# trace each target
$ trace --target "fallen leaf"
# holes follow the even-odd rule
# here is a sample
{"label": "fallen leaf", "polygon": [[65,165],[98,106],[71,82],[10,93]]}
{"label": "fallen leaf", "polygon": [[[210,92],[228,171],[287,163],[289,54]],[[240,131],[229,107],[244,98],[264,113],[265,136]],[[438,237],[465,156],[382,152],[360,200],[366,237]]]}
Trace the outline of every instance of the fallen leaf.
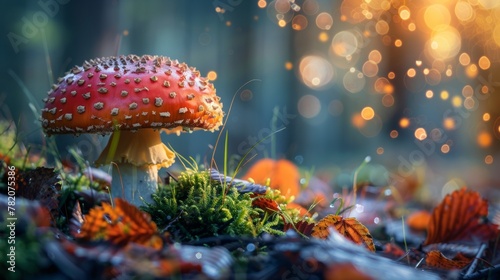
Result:
{"label": "fallen leaf", "polygon": [[310,223],[304,220],[302,220],[293,224],[285,221],[284,225],[284,229],[283,229],[285,232],[289,230],[293,230],[302,234],[306,236],[311,236],[312,232],[313,229],[315,225],[314,223]]}
{"label": "fallen leaf", "polygon": [[414,212],[407,217],[406,222],[409,227],[414,230],[420,231],[424,231],[427,230],[428,225],[431,218],[431,213],[427,211],[423,210],[419,211]]}
{"label": "fallen leaf", "polygon": [[157,227],[155,223],[151,221],[150,215],[139,210],[138,208],[119,198],[115,198],[115,207],[103,202],[102,206],[97,206],[91,209],[84,219],[80,233],[77,237],[87,240],[106,240],[118,245],[125,245],[131,242],[158,249],[163,246],[163,242],[157,233]]}
{"label": "fallen leaf", "polygon": [[252,201],[252,206],[258,208],[260,208],[266,211],[267,212],[272,213],[279,212],[279,207],[278,203],[274,200],[270,198],[262,197],[254,197]]}
{"label": "fallen leaf", "polygon": [[333,227],[337,231],[348,239],[358,244],[365,244],[370,251],[375,251],[375,247],[373,241],[373,239],[368,229],[355,218],[354,217],[346,218],[341,217],[343,216],[330,214],[325,217],[316,224],[313,229],[312,236],[319,238],[324,239],[328,238],[329,234],[329,228]]}
{"label": "fallen leaf", "polygon": [[440,251],[436,250],[431,250],[433,251],[428,252],[426,256],[426,264],[432,267],[442,269],[448,270],[457,269],[461,269],[465,267],[471,263],[473,259],[467,257],[460,253],[452,259],[450,259],[443,255]]}
{"label": "fallen leaf", "polygon": [[448,243],[456,241],[484,242],[496,238],[498,234],[498,226],[487,221],[488,209],[488,202],[481,197],[479,193],[463,188],[447,195],[439,205],[435,208],[429,221],[427,237],[423,245],[442,243]]}

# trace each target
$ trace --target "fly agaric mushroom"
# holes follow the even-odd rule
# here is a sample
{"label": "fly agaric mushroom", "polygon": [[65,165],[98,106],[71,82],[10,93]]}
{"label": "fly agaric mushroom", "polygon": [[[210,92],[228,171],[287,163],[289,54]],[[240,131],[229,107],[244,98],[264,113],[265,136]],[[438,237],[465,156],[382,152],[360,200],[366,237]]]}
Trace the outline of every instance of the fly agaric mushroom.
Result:
{"label": "fly agaric mushroom", "polygon": [[151,202],[151,194],[157,189],[159,168],[173,165],[175,154],[161,142],[160,131],[179,134],[184,131],[203,130],[213,131],[218,129],[222,123],[223,114],[222,105],[213,85],[194,68],[167,57],[146,55],[141,57],[134,55],[93,59],[73,68],[53,86],[44,100],[45,107],[42,111],[42,127],[47,135],[55,134],[112,133],[109,142],[97,160],[96,165],[116,164],[117,168],[113,168],[111,192],[114,197],[122,197],[136,205],[140,204],[140,197]]}

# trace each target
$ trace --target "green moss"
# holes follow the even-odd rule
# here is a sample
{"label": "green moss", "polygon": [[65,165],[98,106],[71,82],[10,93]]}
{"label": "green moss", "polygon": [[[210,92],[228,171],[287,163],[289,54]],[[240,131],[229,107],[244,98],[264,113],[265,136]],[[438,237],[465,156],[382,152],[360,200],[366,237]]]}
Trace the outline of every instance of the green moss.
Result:
{"label": "green moss", "polygon": [[279,230],[272,228],[279,223],[279,216],[275,214],[268,215],[265,211],[252,207],[252,199],[249,193],[241,194],[235,188],[210,180],[209,171],[195,171],[188,169],[179,176],[177,181],[160,187],[157,193],[153,194],[153,202],[141,208],[151,214],[153,220],[157,223],[158,227],[171,233],[176,240],[183,241],[195,240],[201,238],[222,235],[245,236],[256,236],[265,231],[277,234],[283,234]]}

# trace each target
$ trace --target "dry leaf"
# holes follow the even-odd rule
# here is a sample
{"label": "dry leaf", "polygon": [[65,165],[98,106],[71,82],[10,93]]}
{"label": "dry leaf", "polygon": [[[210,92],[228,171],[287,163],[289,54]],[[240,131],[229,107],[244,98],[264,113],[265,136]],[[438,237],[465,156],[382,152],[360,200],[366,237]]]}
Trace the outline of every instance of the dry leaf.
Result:
{"label": "dry leaf", "polygon": [[283,229],[285,232],[291,229],[292,229],[306,236],[311,236],[313,228],[315,225],[314,223],[310,223],[304,220],[302,220],[294,224],[290,223],[289,223],[285,221],[284,225],[284,229]]}
{"label": "dry leaf", "polygon": [[373,239],[368,229],[355,218],[354,217],[346,218],[341,217],[343,216],[330,214],[325,217],[316,224],[313,229],[312,236],[317,238],[326,239],[329,235],[329,228],[332,227],[348,239],[358,244],[365,244],[370,251],[375,251],[375,247],[373,241]]}
{"label": "dry leaf", "polygon": [[79,237],[86,240],[107,240],[117,245],[125,245],[130,242],[152,247],[157,249],[163,247],[163,242],[157,233],[157,227],[155,223],[151,221],[151,217],[126,201],[116,197],[114,207],[107,203],[103,203],[102,206],[97,206],[91,209],[88,215],[86,215],[80,232]]}
{"label": "dry leaf", "polygon": [[498,226],[494,224],[489,223],[486,218],[488,214],[488,204],[486,200],[482,199],[479,193],[463,188],[447,195],[439,205],[433,211],[428,227],[428,233],[424,245],[440,243],[449,243],[453,241],[468,241],[481,242],[490,240],[496,238],[498,234]]}
{"label": "dry leaf", "polygon": [[267,212],[272,213],[279,212],[280,209],[279,208],[278,203],[274,200],[270,198],[262,197],[257,197],[252,200],[252,206],[255,207],[260,208],[266,211]]}
{"label": "dry leaf", "polygon": [[426,260],[426,264],[432,267],[448,270],[457,269],[461,269],[465,267],[471,263],[473,259],[468,258],[460,253],[452,259],[450,259],[445,256],[438,250],[434,250],[427,253]]}

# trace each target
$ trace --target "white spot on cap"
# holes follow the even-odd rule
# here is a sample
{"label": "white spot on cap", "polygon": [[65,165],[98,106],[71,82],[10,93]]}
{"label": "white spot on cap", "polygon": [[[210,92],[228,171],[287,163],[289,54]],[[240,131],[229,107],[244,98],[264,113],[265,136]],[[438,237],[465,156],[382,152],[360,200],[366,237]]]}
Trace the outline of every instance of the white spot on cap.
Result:
{"label": "white spot on cap", "polygon": [[72,120],[72,118],[73,118],[71,113],[68,113],[64,115],[64,118],[67,120]]}
{"label": "white spot on cap", "polygon": [[148,104],[149,102],[149,98],[142,98],[142,100],[144,104]]}
{"label": "white spot on cap", "polygon": [[163,103],[163,102],[162,98],[158,97],[156,97],[155,100],[155,106],[160,107]]}
{"label": "white spot on cap", "polygon": [[175,98],[176,96],[176,92],[170,92],[169,95],[171,98]]}
{"label": "white spot on cap", "polygon": [[81,114],[85,112],[85,106],[80,106],[82,105],[78,106],[77,107],[77,112]]}
{"label": "white spot on cap", "polygon": [[163,117],[170,117],[170,112],[160,112],[159,115]]}
{"label": "white spot on cap", "polygon": [[179,113],[181,113],[182,114],[187,112],[189,110],[185,107],[179,109]]}
{"label": "white spot on cap", "polygon": [[94,107],[96,110],[100,110],[104,107],[104,103],[102,102],[96,102],[95,104],[94,102]]}
{"label": "white spot on cap", "polygon": [[111,111],[111,115],[114,116],[118,115],[119,111],[119,108],[113,108]]}
{"label": "white spot on cap", "polygon": [[130,110],[135,109],[138,107],[137,103],[133,102],[129,105],[129,109],[132,109]]}
{"label": "white spot on cap", "polygon": [[63,104],[65,104],[67,100],[66,97],[64,97],[60,99],[60,102]]}

